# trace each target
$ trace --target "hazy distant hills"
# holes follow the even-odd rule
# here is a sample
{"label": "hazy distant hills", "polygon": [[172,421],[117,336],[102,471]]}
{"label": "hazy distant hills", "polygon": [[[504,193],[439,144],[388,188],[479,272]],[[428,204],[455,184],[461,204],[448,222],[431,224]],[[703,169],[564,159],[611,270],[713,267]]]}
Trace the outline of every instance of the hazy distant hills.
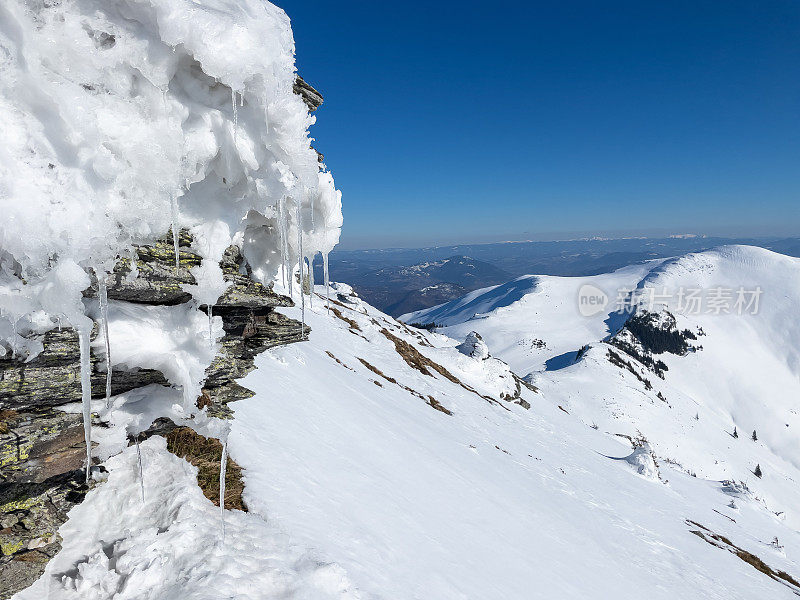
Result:
{"label": "hazy distant hills", "polygon": [[368,301],[376,303],[385,312],[396,315],[444,303],[474,289],[498,284],[512,278],[510,273],[489,263],[464,256],[457,255],[435,260],[418,262],[405,265],[388,265],[373,269],[370,261],[334,262],[337,270],[333,278],[344,279],[343,270],[351,269],[356,272],[348,275],[358,293]]}
{"label": "hazy distant hills", "polygon": [[[610,272],[621,267],[651,259],[677,256],[730,244],[743,244],[762,247],[788,256],[800,256],[800,238],[781,238],[761,239],[705,237],[594,239],[541,242],[513,242],[434,247],[413,249],[394,249],[335,251],[330,255],[331,280],[349,282],[369,303],[394,316],[434,306],[460,297],[472,290],[502,283],[519,276],[533,273],[545,275],[572,276],[587,276]],[[321,282],[321,265],[317,265],[317,278]]]}

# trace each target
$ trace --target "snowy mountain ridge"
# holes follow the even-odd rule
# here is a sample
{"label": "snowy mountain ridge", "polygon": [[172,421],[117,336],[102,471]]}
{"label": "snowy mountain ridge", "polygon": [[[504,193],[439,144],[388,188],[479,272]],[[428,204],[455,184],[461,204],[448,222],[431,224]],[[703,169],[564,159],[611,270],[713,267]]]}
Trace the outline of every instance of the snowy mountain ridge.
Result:
{"label": "snowy mountain ridge", "polygon": [[[633,439],[646,438],[659,459],[703,479],[739,482],[794,533],[800,525],[800,516],[793,512],[800,477],[796,449],[800,443],[800,411],[796,399],[800,393],[800,329],[791,317],[800,301],[800,260],[753,247],[732,246],[627,268],[605,275],[586,278],[523,277],[505,286],[474,292],[463,299],[403,317],[410,321],[437,323],[437,330],[457,339],[473,330],[479,333],[494,354],[503,359],[554,402],[592,427]],[[588,284],[607,291],[612,300],[606,310],[588,318],[579,314],[579,289]],[[622,296],[645,292],[633,311],[618,312],[611,293],[615,289],[623,290]],[[733,310],[742,290],[748,302],[757,301],[750,311]],[[661,293],[663,304],[647,306],[654,293]],[[694,289],[700,310],[686,300]],[[726,304],[719,307],[720,293]]]}

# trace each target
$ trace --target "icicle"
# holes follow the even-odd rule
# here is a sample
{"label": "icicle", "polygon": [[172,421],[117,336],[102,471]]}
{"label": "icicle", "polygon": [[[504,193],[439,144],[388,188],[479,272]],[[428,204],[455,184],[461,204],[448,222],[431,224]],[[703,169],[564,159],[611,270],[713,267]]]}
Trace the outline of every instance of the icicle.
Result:
{"label": "icicle", "polygon": [[310,306],[313,310],[313,300],[315,287],[314,276],[313,257],[308,259],[308,262],[309,290],[310,288],[309,301]]}
{"label": "icicle", "polygon": [[222,454],[221,458],[219,483],[220,489],[220,507],[221,519],[222,535],[223,541],[225,536],[225,499],[226,483],[227,457],[228,450],[227,447],[227,438],[223,443]]}
{"label": "icicle", "polygon": [[283,286],[285,289],[287,286],[287,275],[286,277],[287,263],[286,238],[287,237],[284,204],[284,197],[282,196],[277,199],[277,214],[281,261],[281,266]]}
{"label": "icicle", "polygon": [[282,220],[283,232],[283,266],[284,274],[287,280],[288,285],[287,286],[290,299],[293,299],[293,270],[289,272],[289,212],[286,203],[286,199],[285,195],[282,199],[282,212],[283,216]]}
{"label": "icicle", "polygon": [[283,239],[283,267],[285,276],[288,281],[288,290],[290,299],[293,299],[293,270],[289,272],[289,259],[290,255],[289,250],[289,217],[288,208],[285,203],[286,198],[283,199],[283,212],[284,216],[283,221],[283,228],[284,232]]}
{"label": "icicle", "polygon": [[299,267],[300,290],[301,302],[301,339],[304,339],[305,331],[305,305],[304,282],[304,261],[302,241],[302,233],[301,210],[300,202],[297,202],[296,209],[296,216],[298,235],[299,261],[298,259]]}
{"label": "icicle", "polygon": [[231,88],[231,97],[233,117],[233,125],[234,147],[234,151],[237,151],[238,143],[238,115],[236,97],[236,91]]}
{"label": "icicle", "polygon": [[143,477],[143,465],[142,458],[138,436],[135,436],[135,442],[137,451],[140,486],[141,490],[142,503],[145,504],[145,491]]}
{"label": "icicle", "polygon": [[209,335],[209,345],[213,350],[215,342],[213,334],[213,306],[209,304],[208,307],[208,313]]}
{"label": "icicle", "polygon": [[179,233],[178,221],[179,213],[176,193],[172,192],[171,195],[171,205],[172,223],[171,227],[173,240],[175,259],[175,267],[177,271],[180,267]]}
{"label": "icicle", "polygon": [[90,333],[83,328],[78,328],[80,356],[80,369],[82,396],[83,422],[85,438],[87,462],[86,473],[86,484],[89,485],[92,461],[91,460],[92,449],[91,444],[91,375],[90,352]]}
{"label": "icicle", "polygon": [[110,405],[112,376],[109,329],[108,324],[108,307],[107,286],[104,272],[95,268],[95,273],[98,283],[98,292],[102,326],[105,345],[106,381],[105,396],[105,403],[107,409]]}
{"label": "icicle", "polygon": [[328,253],[322,253],[323,265],[323,273],[324,283],[326,290],[326,308],[327,312],[330,312],[330,304],[329,281],[329,272]]}
{"label": "icicle", "polygon": [[311,218],[311,230],[315,232],[315,218],[314,214],[315,202],[315,193],[311,191],[310,196]]}

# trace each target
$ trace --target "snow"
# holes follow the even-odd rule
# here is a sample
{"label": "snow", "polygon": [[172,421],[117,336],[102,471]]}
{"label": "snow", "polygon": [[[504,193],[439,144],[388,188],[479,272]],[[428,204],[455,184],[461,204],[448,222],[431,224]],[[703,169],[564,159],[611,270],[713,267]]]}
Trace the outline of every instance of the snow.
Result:
{"label": "snow", "polygon": [[147,493],[144,504],[138,494],[139,482],[136,450],[133,446],[108,460],[109,478],[70,513],[70,520],[60,529],[65,541],[63,550],[48,564],[47,575],[30,588],[16,595],[17,600],[64,599],[86,600],[115,599],[189,600],[229,598],[261,600],[266,597],[288,597],[306,600],[358,598],[346,576],[337,566],[320,560],[313,550],[302,548],[291,543],[283,532],[256,516],[238,511],[228,511],[226,518],[227,535],[223,544],[218,508],[205,498],[196,483],[196,469],[183,460],[167,452],[163,438],[151,438],[141,444]]}
{"label": "snow", "polygon": [[486,360],[489,356],[489,351],[488,347],[477,332],[471,331],[466,337],[463,343],[457,346],[456,349],[463,354],[479,360]]}
{"label": "snow", "polygon": [[[481,360],[459,353],[452,338],[404,326],[355,297],[347,284],[333,284],[332,307],[357,324],[356,328],[319,303],[305,309],[311,332],[308,341],[271,349],[255,359],[258,368],[241,381],[257,395],[235,403],[228,444],[230,455],[244,470],[244,498],[250,512],[225,511],[225,540],[223,544],[218,511],[196,488],[193,467],[168,453],[157,436],[142,444],[145,498],[143,507],[136,452],[125,436],[145,428],[155,416],[203,420],[180,406],[180,391],[156,386],[115,397],[111,411],[95,408],[111,427],[99,429],[97,453],[110,474],[72,513],[61,531],[66,544],[35,588],[17,598],[38,599],[48,584],[51,599],[74,598],[467,598],[692,598],[729,599],[794,598],[793,591],[691,533],[694,520],[796,578],[800,570],[800,542],[794,506],[799,478],[792,465],[743,435],[737,442],[723,431],[715,396],[699,405],[668,389],[671,407],[647,395],[632,375],[603,361],[594,346],[577,365],[537,376],[538,393],[522,385],[519,392],[531,409],[500,399],[516,387],[506,364],[494,357]],[[453,376],[421,373],[400,354],[393,337],[403,341]],[[717,457],[723,435],[742,450],[715,473],[702,470]],[[679,362],[706,356],[713,333],[709,331],[702,351],[672,359],[665,383],[650,373],[657,391],[669,382]],[[737,460],[745,457],[761,463],[765,478],[746,480]],[[725,256],[691,259],[739,273]],[[783,299],[788,271],[776,273],[772,288]],[[683,450],[680,465],[667,449],[672,440]],[[617,432],[636,440],[636,427],[648,439],[630,444]],[[775,267],[769,262],[752,268],[752,275]],[[301,307],[280,310],[299,320]],[[453,414],[433,409],[428,395]],[[601,396],[617,403],[611,415]]]}
{"label": "snow", "polygon": [[[258,0],[70,0],[58,2],[11,0],[0,7],[0,108],[4,141],[0,154],[0,352],[31,359],[43,346],[32,334],[66,324],[80,330],[83,359],[81,363],[87,449],[91,435],[88,412],[88,334],[92,326],[81,294],[89,285],[88,269],[100,275],[111,271],[118,257],[133,257],[133,245],[151,243],[171,229],[179,268],[178,228],[188,227],[202,263],[191,270],[197,284],[186,287],[196,301],[192,306],[168,310],[116,306],[115,325],[109,328],[103,284],[100,288],[100,315],[106,352],[109,380],[113,364],[160,369],[182,392],[186,406],[194,401],[214,352],[216,332],[211,307],[228,287],[218,263],[231,243],[240,246],[262,283],[272,284],[285,260],[303,262],[303,249],[292,240],[306,238],[306,256],[329,252],[338,241],[341,224],[341,197],[330,174],[321,169],[307,130],[316,121],[294,90],[294,42],[288,17],[278,6]],[[197,346],[199,305],[209,306],[206,351]],[[285,196],[292,206],[277,232],[276,200]],[[310,227],[300,221],[301,211],[311,211]]]}
{"label": "snow", "polygon": [[[360,325],[359,335],[321,309],[306,311],[312,331],[309,342],[275,349],[257,358],[257,369],[242,382],[258,394],[237,404],[230,444],[232,456],[245,468],[246,500],[252,511],[277,521],[303,543],[313,544],[342,567],[365,596],[393,598],[607,598],[692,598],[790,598],[793,594],[733,556],[712,547],[690,533],[685,519],[696,520],[787,572],[798,573],[800,534],[753,496],[739,497],[737,512],[727,507],[731,499],[717,480],[692,477],[666,462],[657,467],[647,444],[633,449],[621,438],[589,427],[580,419],[557,408],[563,397],[521,390],[531,409],[505,403],[506,410],[440,377],[433,379],[407,366],[379,330],[385,326],[485,394],[497,393],[499,381],[485,372],[483,385],[461,367],[486,363],[459,354],[443,336],[404,329],[364,303],[351,298],[352,308],[336,307]],[[380,380],[359,358],[412,389],[433,395],[454,414],[450,416],[432,410],[398,385],[376,386],[371,380]],[[772,553],[767,542],[777,535],[786,548],[785,556]],[[300,384],[298,373],[314,373]]]}
{"label": "snow", "polygon": [[[116,301],[109,301],[109,334],[113,344],[112,367],[127,370],[138,368],[154,369],[163,373],[170,383],[181,389],[186,405],[191,406],[200,394],[206,367],[213,359],[216,352],[215,342],[224,335],[221,318],[217,317],[212,320],[212,343],[209,344],[209,321],[207,316],[189,304],[170,306],[148,306]],[[101,340],[95,340],[95,346],[101,346]]]}
{"label": "snow", "polygon": [[[633,437],[644,435],[661,462],[708,480],[745,482],[753,499],[779,518],[792,533],[800,529],[800,516],[792,509],[796,504],[800,474],[796,450],[800,442],[800,413],[795,402],[800,392],[800,326],[788,317],[800,301],[800,261],[754,247],[730,246],[590,278],[540,278],[536,287],[508,305],[493,288],[424,312],[445,327],[438,330],[453,336],[474,329],[487,341],[492,354],[506,361],[521,372],[533,372],[529,379],[551,401],[601,431]],[[587,318],[579,313],[575,290],[588,283],[612,293],[615,287],[663,290],[700,289],[708,293],[716,289],[762,289],[758,313],[720,314],[682,310],[674,297],[664,307],[677,317],[677,328],[704,333],[691,343],[703,349],[681,356],[657,354],[668,367],[663,380],[630,357],[623,355],[654,388],[649,391],[634,375],[611,364],[606,357],[609,347],[603,340],[623,322],[610,309]],[[487,314],[477,317],[460,308],[478,300]],[[547,347],[531,347],[528,343],[533,336],[541,339]],[[584,345],[590,348],[576,364],[573,360]],[[554,371],[555,358],[569,356]],[[416,314],[404,317],[412,322],[426,316]],[[757,464],[761,466],[763,478],[753,476]],[[731,437],[735,426],[742,433],[738,439]],[[758,442],[751,439],[751,431],[758,431]],[[561,298],[551,290],[561,288]],[[499,298],[496,309],[490,302]]]}

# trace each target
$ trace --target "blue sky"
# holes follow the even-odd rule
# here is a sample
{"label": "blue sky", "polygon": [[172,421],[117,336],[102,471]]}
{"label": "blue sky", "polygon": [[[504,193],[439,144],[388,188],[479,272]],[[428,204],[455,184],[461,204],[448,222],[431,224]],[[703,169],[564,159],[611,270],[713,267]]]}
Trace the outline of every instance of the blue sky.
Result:
{"label": "blue sky", "polygon": [[776,1],[562,2],[410,2],[273,0],[292,17],[300,73],[326,96],[312,132],[343,193],[345,220],[342,247],[414,246],[513,239],[559,239],[594,234],[618,235],[693,232],[728,235],[800,235],[800,4],[795,0]]}

